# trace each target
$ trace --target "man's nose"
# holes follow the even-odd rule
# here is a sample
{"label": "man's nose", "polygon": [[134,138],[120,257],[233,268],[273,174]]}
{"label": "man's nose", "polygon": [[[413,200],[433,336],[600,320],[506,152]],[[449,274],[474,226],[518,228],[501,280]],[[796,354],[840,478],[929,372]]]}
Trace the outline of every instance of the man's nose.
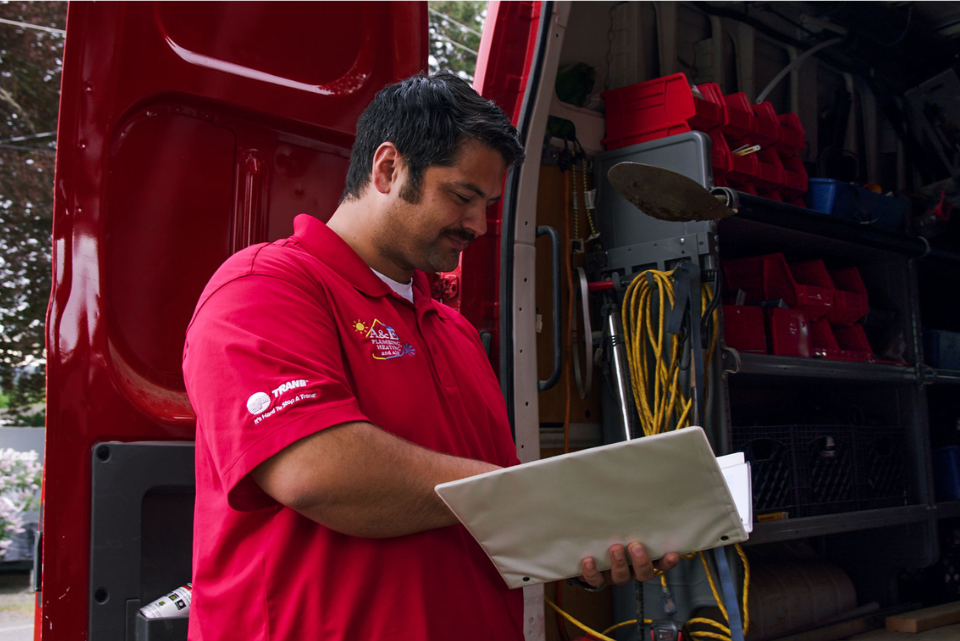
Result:
{"label": "man's nose", "polygon": [[463,227],[471,231],[477,237],[483,236],[487,230],[487,208],[481,203],[477,206],[471,207],[466,217],[463,222]]}

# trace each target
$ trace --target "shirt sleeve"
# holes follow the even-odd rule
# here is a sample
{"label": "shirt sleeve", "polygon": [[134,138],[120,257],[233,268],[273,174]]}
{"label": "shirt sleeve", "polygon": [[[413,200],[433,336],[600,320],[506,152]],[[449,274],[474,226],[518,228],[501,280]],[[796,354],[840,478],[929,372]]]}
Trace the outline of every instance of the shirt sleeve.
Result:
{"label": "shirt sleeve", "polygon": [[349,422],[369,420],[361,411],[345,373],[339,335],[328,301],[323,290],[309,291],[277,277],[253,274],[230,281],[213,293],[198,310],[187,332],[183,366],[187,392],[197,416],[197,441],[209,455],[231,507],[242,511],[277,505],[249,475],[254,468],[296,441],[329,427]]}

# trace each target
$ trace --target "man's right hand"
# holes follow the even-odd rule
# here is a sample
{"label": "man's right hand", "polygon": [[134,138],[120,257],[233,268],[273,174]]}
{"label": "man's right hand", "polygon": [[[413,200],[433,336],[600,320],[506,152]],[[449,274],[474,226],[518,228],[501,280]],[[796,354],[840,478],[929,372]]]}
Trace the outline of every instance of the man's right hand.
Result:
{"label": "man's right hand", "polygon": [[635,541],[627,545],[625,550],[624,545],[616,544],[609,548],[611,569],[602,573],[598,570],[595,558],[584,558],[581,564],[583,580],[594,587],[599,588],[610,583],[620,585],[625,584],[632,580],[647,581],[658,575],[657,571],[665,572],[675,567],[679,562],[679,556],[675,553],[668,553],[663,558],[656,561],[651,560],[642,543]]}

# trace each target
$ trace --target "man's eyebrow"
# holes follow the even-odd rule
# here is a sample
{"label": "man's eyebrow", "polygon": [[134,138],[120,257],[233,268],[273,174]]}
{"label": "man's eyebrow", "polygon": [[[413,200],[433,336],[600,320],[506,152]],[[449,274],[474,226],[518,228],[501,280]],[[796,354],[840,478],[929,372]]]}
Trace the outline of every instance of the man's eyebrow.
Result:
{"label": "man's eyebrow", "polygon": [[456,182],[450,183],[454,186],[465,189],[474,193],[481,198],[487,200],[491,200],[492,202],[496,202],[500,200],[502,196],[497,196],[491,199],[483,190],[473,183],[456,181]]}

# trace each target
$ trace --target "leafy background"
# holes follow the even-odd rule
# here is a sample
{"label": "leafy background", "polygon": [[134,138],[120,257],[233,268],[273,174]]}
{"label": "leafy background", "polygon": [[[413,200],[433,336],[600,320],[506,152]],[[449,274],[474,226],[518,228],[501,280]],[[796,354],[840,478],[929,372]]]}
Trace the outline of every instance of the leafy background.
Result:
{"label": "leafy background", "polygon": [[[3,392],[0,403],[8,405],[12,414],[20,416],[15,423],[42,423],[42,414],[30,414],[27,408],[44,400],[44,320],[51,283],[50,253],[52,237],[53,184],[57,117],[66,10],[66,2],[4,2],[0,7],[0,77],[0,388]],[[37,25],[51,30],[25,28],[5,21]]]}

